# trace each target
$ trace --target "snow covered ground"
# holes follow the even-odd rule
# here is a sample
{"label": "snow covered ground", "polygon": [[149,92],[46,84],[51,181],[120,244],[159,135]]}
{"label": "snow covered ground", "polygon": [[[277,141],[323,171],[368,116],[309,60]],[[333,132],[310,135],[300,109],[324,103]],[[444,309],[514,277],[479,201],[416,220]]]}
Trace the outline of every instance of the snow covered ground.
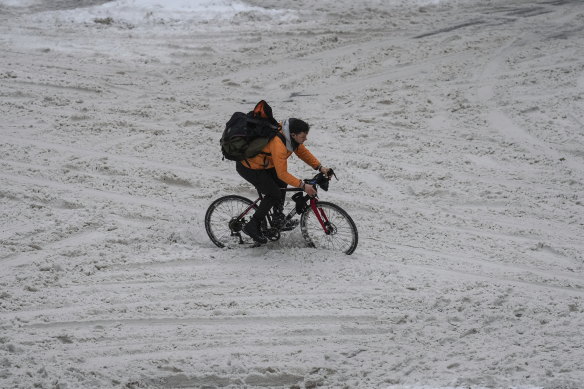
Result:
{"label": "snow covered ground", "polygon": [[[581,0],[400,0],[196,1],[0,0],[0,388],[212,388],[216,387],[355,388],[584,388],[584,4]],[[218,151],[218,139],[232,111],[248,111],[260,98],[269,101],[277,118],[301,117],[313,125],[307,147],[340,177],[321,198],[341,205],[352,215],[360,231],[360,245],[351,257],[307,248],[297,230],[277,242],[256,249],[222,250],[212,245],[203,228],[204,211],[215,198],[227,194],[255,194]],[[313,172],[295,158],[289,164],[296,175],[308,178]]]}

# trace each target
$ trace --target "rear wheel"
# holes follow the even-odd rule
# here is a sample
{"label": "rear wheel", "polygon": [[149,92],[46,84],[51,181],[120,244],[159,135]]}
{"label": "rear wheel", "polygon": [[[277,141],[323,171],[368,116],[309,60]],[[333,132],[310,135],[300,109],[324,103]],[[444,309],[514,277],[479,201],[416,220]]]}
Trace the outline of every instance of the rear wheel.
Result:
{"label": "rear wheel", "polygon": [[[205,216],[205,227],[208,235],[214,244],[221,248],[225,247],[232,248],[237,247],[243,244],[252,244],[253,240],[248,236],[242,232],[242,228],[249,220],[254,213],[256,208],[252,201],[244,197],[236,195],[230,195],[219,198],[212,203],[207,210]],[[254,208],[241,218],[241,214],[252,205]]]}
{"label": "rear wheel", "polygon": [[344,253],[349,255],[353,253],[357,246],[358,242],[358,235],[357,228],[351,217],[340,207],[331,203],[318,201],[317,206],[317,210],[320,214],[325,224],[325,230],[310,206],[302,215],[300,224],[303,237],[311,247],[321,248]]}

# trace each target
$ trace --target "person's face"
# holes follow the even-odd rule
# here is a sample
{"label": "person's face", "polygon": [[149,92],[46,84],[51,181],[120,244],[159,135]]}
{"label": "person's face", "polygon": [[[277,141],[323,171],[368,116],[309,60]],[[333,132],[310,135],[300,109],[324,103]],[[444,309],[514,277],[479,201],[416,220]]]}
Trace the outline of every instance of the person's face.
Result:
{"label": "person's face", "polygon": [[291,133],[291,136],[297,143],[302,144],[307,140],[307,134],[306,132],[303,132],[299,133]]}

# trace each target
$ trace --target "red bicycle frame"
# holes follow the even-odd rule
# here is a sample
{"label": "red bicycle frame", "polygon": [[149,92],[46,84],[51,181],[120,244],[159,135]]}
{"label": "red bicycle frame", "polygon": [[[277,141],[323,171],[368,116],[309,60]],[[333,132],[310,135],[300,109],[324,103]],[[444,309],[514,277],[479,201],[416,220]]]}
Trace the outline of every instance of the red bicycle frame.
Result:
{"label": "red bicycle frame", "polygon": [[[328,227],[330,223],[323,209],[317,206],[318,202],[318,198],[316,196],[310,198],[310,208],[314,213],[322,228],[326,235],[330,235],[331,232]],[[242,218],[249,213],[248,212],[256,207],[258,202],[262,200],[263,197],[260,192],[260,197],[258,198],[243,211],[238,218]],[[301,189],[295,188],[288,188],[283,190],[284,192],[301,191]]]}

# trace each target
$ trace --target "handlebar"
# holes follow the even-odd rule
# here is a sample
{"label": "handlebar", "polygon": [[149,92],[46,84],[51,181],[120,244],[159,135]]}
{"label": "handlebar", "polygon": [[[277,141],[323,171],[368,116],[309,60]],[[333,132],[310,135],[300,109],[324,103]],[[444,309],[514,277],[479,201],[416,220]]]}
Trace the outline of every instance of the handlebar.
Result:
{"label": "handlebar", "polygon": [[[338,180],[337,176],[332,169],[329,169],[328,174],[319,173],[315,175],[312,179],[305,179],[304,182],[314,186],[315,190],[319,187],[326,191],[328,191],[329,182],[333,176]],[[306,210],[307,202],[312,196],[306,194],[306,195],[302,192],[298,192],[292,196],[292,200],[296,201],[296,213],[301,214]]]}
{"label": "handlebar", "polygon": [[334,169],[329,169],[328,174],[326,175],[322,173],[319,173],[316,175],[311,179],[305,179],[304,182],[311,185],[321,187],[324,191],[328,191],[329,182],[332,178],[333,176],[338,180],[337,176],[336,175],[333,170]]}

